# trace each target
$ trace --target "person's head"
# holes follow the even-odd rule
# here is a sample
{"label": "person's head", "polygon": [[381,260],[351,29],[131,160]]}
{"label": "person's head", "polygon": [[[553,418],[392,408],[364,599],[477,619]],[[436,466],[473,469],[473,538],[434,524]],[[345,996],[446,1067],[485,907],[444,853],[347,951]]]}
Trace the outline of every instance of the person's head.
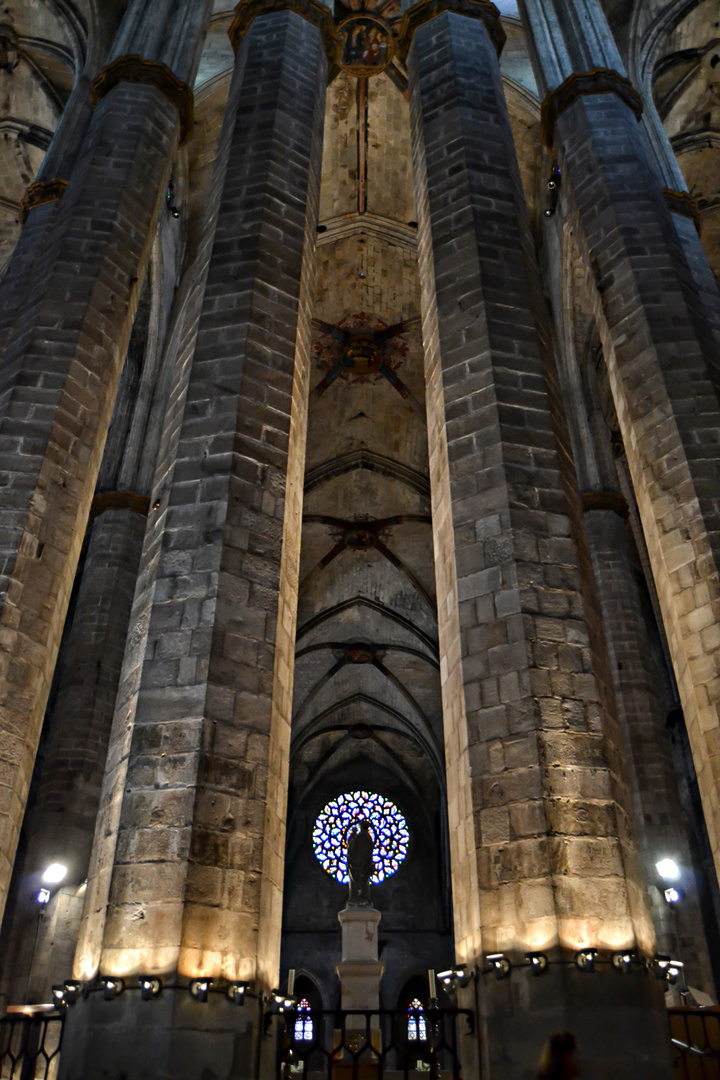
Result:
{"label": "person's head", "polygon": [[575,1057],[577,1047],[575,1037],[570,1032],[561,1032],[553,1034],[544,1048],[538,1066],[538,1080],[572,1080],[580,1075],[580,1070]]}

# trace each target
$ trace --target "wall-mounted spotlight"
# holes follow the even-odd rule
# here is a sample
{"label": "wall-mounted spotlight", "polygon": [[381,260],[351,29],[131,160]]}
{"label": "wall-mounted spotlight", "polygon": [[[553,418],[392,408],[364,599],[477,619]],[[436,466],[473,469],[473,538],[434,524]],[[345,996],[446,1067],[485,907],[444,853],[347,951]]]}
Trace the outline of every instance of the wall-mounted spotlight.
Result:
{"label": "wall-mounted spotlight", "polygon": [[589,973],[595,972],[595,963],[598,950],[594,948],[583,948],[576,953],[575,959],[575,963],[579,970]]}
{"label": "wall-mounted spotlight", "polygon": [[208,1001],[208,994],[213,981],[208,978],[200,977],[191,980],[188,986],[188,989],[191,995],[196,1001],[204,1003]]}
{"label": "wall-mounted spotlight", "polygon": [[680,876],[680,869],[675,861],[670,858],[664,858],[656,863],[656,871],[661,879],[668,882],[677,881]]}
{"label": "wall-mounted spotlight", "polygon": [[60,884],[65,878],[67,874],[67,867],[59,863],[53,863],[46,868],[42,875],[42,881],[44,885],[53,884]]}
{"label": "wall-mounted spotlight", "polygon": [[656,977],[666,980],[671,985],[675,985],[684,967],[683,962],[671,959],[669,956],[659,955],[655,959],[655,969]]}
{"label": "wall-mounted spotlight", "polygon": [[612,960],[613,967],[620,972],[624,974],[630,974],[632,969],[632,965],[634,958],[634,952],[629,950],[613,953]]}
{"label": "wall-mounted spotlight", "polygon": [[675,886],[671,886],[664,890],[664,898],[669,905],[676,905],[686,898],[684,890]]}
{"label": "wall-mounted spotlight", "polygon": [[270,1011],[275,1014],[283,1013],[295,1009],[297,1004],[297,1000],[294,996],[284,993],[281,990],[277,989],[272,991],[269,1001]]}
{"label": "wall-mounted spotlight", "polygon": [[159,977],[143,975],[139,977],[139,983],[141,996],[141,1000],[146,1001],[158,997],[162,989],[162,983]]}
{"label": "wall-mounted spotlight", "polygon": [[123,992],[125,987],[124,980],[121,978],[113,976],[105,976],[101,978],[101,982],[103,989],[103,998],[108,1001],[112,1000]]}
{"label": "wall-mounted spotlight", "polygon": [[501,980],[509,976],[511,971],[511,964],[507,957],[501,953],[487,955],[486,958],[491,967],[497,980]]}
{"label": "wall-mounted spotlight", "polygon": [[291,1011],[294,1011],[297,1007],[297,998],[285,993],[278,989],[274,989],[269,996],[264,998],[263,1001],[265,1008],[264,1029],[266,1035],[270,1032],[273,1018]]}
{"label": "wall-mounted spotlight", "polygon": [[442,984],[445,990],[449,993],[453,993],[458,987],[463,988],[467,987],[473,978],[477,977],[478,969],[474,966],[469,968],[461,967],[452,968],[441,972],[437,972],[437,978]]}
{"label": "wall-mounted spotlight", "polygon": [[64,997],[66,1002],[73,1003],[78,1000],[82,991],[82,982],[75,980],[67,980],[64,984]]}
{"label": "wall-mounted spotlight", "polygon": [[50,890],[46,888],[41,888],[37,895],[37,900],[38,904],[42,906],[46,905],[49,901],[51,896]]}
{"label": "wall-mounted spotlight", "polygon": [[248,984],[244,982],[234,981],[229,984],[227,988],[227,996],[236,1005],[241,1006],[244,1004],[245,998],[248,988]]}
{"label": "wall-mounted spotlight", "polygon": [[681,961],[671,961],[668,967],[666,979],[670,985],[675,985],[683,971],[684,965]]}
{"label": "wall-mounted spotlight", "polygon": [[548,958],[543,952],[530,952],[526,954],[526,958],[531,967],[532,976],[538,976],[547,970],[548,964]]}
{"label": "wall-mounted spotlight", "polygon": [[463,970],[462,968],[453,968],[437,972],[437,978],[447,992],[451,993],[456,989],[459,978]]}

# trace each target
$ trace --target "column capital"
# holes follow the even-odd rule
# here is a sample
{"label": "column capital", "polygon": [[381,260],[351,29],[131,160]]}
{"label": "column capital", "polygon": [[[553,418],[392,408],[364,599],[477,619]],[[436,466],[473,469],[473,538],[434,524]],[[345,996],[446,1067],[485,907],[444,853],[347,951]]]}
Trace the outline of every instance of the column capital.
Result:
{"label": "column capital", "polygon": [[36,206],[49,202],[59,200],[63,195],[68,183],[67,179],[55,178],[50,180],[37,181],[29,185],[20,204],[20,221],[24,224],[30,210]]}
{"label": "column capital", "polygon": [[228,31],[228,36],[236,52],[242,38],[256,17],[284,10],[292,10],[319,28],[329,64],[336,62],[339,45],[331,12],[320,0],[240,0],[236,7],[233,21]]}
{"label": "column capital", "polygon": [[663,188],[663,194],[666,203],[671,212],[691,219],[694,223],[698,233],[701,234],[702,230],[702,216],[700,207],[696,198],[686,191],[680,191],[669,188]]}
{"label": "column capital", "polygon": [[499,10],[491,0],[420,0],[405,11],[399,33],[396,53],[403,62],[407,58],[415,31],[421,26],[447,11],[452,12],[483,21],[499,57],[506,42],[506,34],[501,23]]}
{"label": "column capital", "polygon": [[581,493],[581,500],[584,512],[595,511],[611,511],[623,520],[627,519],[629,515],[628,505],[624,497],[617,492],[601,491],[594,491]]}
{"label": "column capital", "polygon": [[90,521],[107,511],[113,509],[124,509],[132,511],[146,518],[149,512],[150,501],[149,496],[130,491],[108,491],[95,494],[90,508]]}
{"label": "column capital", "polygon": [[185,140],[192,130],[194,97],[191,88],[183,82],[162,62],[145,59],[138,55],[126,55],[117,58],[103,69],[94,81],[90,90],[90,100],[94,110],[100,100],[121,82],[128,82],[154,86],[178,109],[181,126],[181,141]]}
{"label": "column capital", "polygon": [[643,111],[642,98],[629,79],[616,70],[604,68],[595,68],[589,71],[573,73],[557,87],[546,95],[542,105],[542,135],[544,143],[549,149],[553,148],[555,127],[558,117],[580,98],[587,95],[610,93],[614,94],[629,107],[639,122]]}

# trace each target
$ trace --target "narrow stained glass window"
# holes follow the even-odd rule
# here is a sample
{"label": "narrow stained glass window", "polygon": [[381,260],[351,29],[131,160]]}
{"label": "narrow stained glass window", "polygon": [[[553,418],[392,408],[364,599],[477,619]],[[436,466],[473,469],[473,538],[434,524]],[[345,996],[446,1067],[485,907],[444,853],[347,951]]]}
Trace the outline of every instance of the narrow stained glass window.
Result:
{"label": "narrow stained glass window", "polygon": [[307,999],[303,998],[298,1004],[294,1027],[294,1038],[296,1042],[313,1041],[313,1022],[310,1003]]}
{"label": "narrow stained glass window", "polygon": [[373,861],[375,870],[371,880],[371,884],[379,884],[397,871],[407,855],[409,840],[409,831],[403,814],[391,801],[375,793],[364,791],[342,794],[327,804],[318,817],[313,832],[313,845],[316,856],[322,867],[341,884],[348,884],[346,839],[349,831],[362,820],[368,820],[374,841]]}
{"label": "narrow stained glass window", "polygon": [[418,1042],[423,1042],[427,1040],[427,1027],[424,1007],[420,1000],[416,998],[408,1005],[407,1018],[407,1036],[409,1041]]}

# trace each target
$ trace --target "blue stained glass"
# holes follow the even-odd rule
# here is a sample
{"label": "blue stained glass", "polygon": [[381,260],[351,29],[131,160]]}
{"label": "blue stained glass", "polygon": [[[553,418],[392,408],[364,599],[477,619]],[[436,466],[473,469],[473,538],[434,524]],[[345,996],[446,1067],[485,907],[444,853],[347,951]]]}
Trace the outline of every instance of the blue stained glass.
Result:
{"label": "blue stained glass", "polygon": [[368,820],[375,843],[373,858],[375,869],[370,883],[378,884],[396,872],[406,857],[408,848],[409,832],[405,818],[394,803],[379,794],[363,791],[342,794],[327,804],[318,817],[313,830],[313,845],[316,856],[322,867],[341,884],[348,884],[346,839],[349,830],[363,820]]}
{"label": "blue stained glass", "polygon": [[307,999],[302,999],[299,1003],[297,1009],[294,1027],[294,1037],[295,1041],[312,1041],[314,1025],[310,1003]]}
{"label": "blue stained glass", "polygon": [[409,1041],[421,1041],[423,1042],[427,1040],[427,1026],[424,1007],[417,997],[409,1004],[407,1015],[407,1033]]}

